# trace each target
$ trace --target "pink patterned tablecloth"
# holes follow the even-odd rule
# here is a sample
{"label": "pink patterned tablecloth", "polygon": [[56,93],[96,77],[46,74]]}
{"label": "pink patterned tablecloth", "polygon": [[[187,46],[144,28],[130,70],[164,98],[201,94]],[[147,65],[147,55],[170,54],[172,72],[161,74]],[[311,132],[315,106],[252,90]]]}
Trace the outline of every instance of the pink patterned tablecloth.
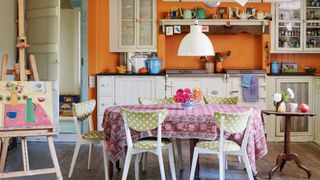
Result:
{"label": "pink patterned tablecloth", "polygon": [[[172,105],[142,105],[118,106],[109,108],[105,111],[103,124],[104,132],[106,136],[107,150],[108,151],[110,160],[114,162],[120,159],[120,157],[125,155],[126,139],[123,120],[119,112],[121,107],[132,110],[143,111],[153,110],[166,108],[169,112],[168,116],[164,122],[162,128],[163,137],[167,137],[187,139],[195,139],[214,140],[218,138],[219,133],[219,129],[215,123],[212,115],[216,112],[230,112],[235,113],[248,111],[250,107],[235,105],[214,105],[198,104],[191,110],[184,110],[181,106],[176,104]],[[247,149],[253,172],[256,172],[256,160],[267,154],[267,147],[263,123],[261,119],[261,110],[255,108],[252,115],[252,121]],[[226,134],[226,138],[233,140],[239,144],[241,144],[242,138],[242,134]],[[133,132],[132,137],[134,140],[140,138],[150,136],[150,133],[143,133]],[[157,133],[153,132],[151,133],[154,135]]]}

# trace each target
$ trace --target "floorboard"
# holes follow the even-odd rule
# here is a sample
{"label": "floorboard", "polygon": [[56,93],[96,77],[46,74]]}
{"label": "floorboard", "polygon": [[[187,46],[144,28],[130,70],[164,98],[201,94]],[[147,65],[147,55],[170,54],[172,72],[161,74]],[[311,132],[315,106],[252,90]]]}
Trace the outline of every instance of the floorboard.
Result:
{"label": "floorboard", "polygon": [[[71,179],[78,180],[104,180],[103,158],[101,146],[94,146],[93,151],[91,170],[87,170],[88,146],[83,145],[80,150],[79,156],[75,166],[73,175]],[[312,173],[312,179],[319,180],[320,178],[320,146],[312,143],[292,143],[292,152],[296,152],[307,167],[311,169]],[[39,142],[28,143],[30,164],[31,169],[40,168],[47,168],[53,166],[50,156],[47,143]],[[261,159],[257,161],[258,179],[268,179],[268,173],[274,164],[278,153],[283,151],[283,143],[268,143],[268,149],[269,151],[267,155]],[[200,176],[201,180],[210,180],[219,178],[218,169],[218,160],[216,156],[201,155],[200,160],[201,169]],[[56,143],[55,145],[63,176],[66,180],[69,169],[75,144],[69,143]],[[307,179],[306,174],[295,166],[294,162],[287,162],[282,172],[277,171],[274,175],[273,180],[294,180]],[[229,170],[226,171],[226,179],[233,180],[246,180],[247,178],[246,171],[244,171],[244,165],[237,162],[236,157],[229,157]],[[149,154],[146,172],[140,172],[140,179],[150,179],[155,180],[160,179],[160,173],[157,158]],[[7,164],[5,170],[7,172],[9,171],[22,170],[22,157],[20,145],[18,147],[8,153]],[[182,141],[183,143],[184,170],[183,172],[179,172],[176,164],[177,179],[182,180],[189,179],[190,170],[189,165],[189,158],[188,141]],[[55,175],[41,175],[43,176],[38,176],[19,178],[11,178],[15,180],[50,180],[55,179]],[[164,153],[165,168],[167,179],[171,180],[167,153]],[[134,171],[133,162],[132,160],[128,179],[134,179]],[[121,179],[121,173],[114,169],[114,179]]]}

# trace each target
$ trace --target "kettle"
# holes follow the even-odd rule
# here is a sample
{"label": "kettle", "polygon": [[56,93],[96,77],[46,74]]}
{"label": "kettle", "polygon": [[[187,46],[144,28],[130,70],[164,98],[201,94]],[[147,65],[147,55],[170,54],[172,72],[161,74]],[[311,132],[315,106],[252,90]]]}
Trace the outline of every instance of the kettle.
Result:
{"label": "kettle", "polygon": [[146,63],[149,74],[158,74],[162,71],[161,70],[162,61],[154,55],[152,58],[148,59],[147,59]]}
{"label": "kettle", "polygon": [[136,56],[132,56],[130,60],[129,58],[128,61],[131,63],[132,67],[132,71],[133,73],[137,73],[137,74],[139,73],[139,69],[143,68],[144,66],[145,68],[146,62],[146,61],[148,57],[144,55],[134,55]]}
{"label": "kettle", "polygon": [[199,19],[206,19],[207,17],[207,13],[208,13],[205,9],[201,8],[198,8],[196,12],[196,18]]}

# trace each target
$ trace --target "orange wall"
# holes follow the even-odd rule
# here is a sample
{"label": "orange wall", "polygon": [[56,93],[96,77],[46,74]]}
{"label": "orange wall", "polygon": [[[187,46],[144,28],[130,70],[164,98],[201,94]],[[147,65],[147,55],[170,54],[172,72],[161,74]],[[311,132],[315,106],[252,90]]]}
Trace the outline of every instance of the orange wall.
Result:
{"label": "orange wall", "polygon": [[[116,72],[115,67],[119,62],[119,54],[109,52],[109,0],[90,0],[88,3],[88,57],[89,65],[88,69],[89,75],[95,75],[101,72]],[[213,42],[213,44],[216,52],[221,51],[232,50],[232,55],[223,64],[224,68],[230,69],[243,68],[250,69],[259,68],[264,68],[266,63],[263,63],[266,56],[266,54],[263,50],[263,42],[270,42],[270,35],[259,36],[255,36],[248,34],[239,34],[237,35],[211,35],[210,38]],[[162,34],[157,34],[157,41],[158,55],[160,59],[164,60],[164,68],[170,69],[177,68],[199,69],[203,67],[199,60],[199,57],[180,57],[176,56],[179,44],[184,35],[166,36]],[[305,64],[306,66],[315,65],[320,71],[320,55],[306,55],[300,54],[292,55],[272,55],[271,60],[276,59],[282,61],[294,61]],[[205,7],[211,14],[217,10],[207,8],[201,3],[188,3],[164,2],[161,0],[157,0],[158,19],[163,18],[163,13],[170,10],[171,7],[181,7],[190,9],[197,7]],[[270,4],[249,3],[247,6],[254,6],[259,10],[270,12]],[[96,88],[89,88],[89,98],[96,98]],[[235,3],[224,3],[220,6],[239,6]],[[241,6],[240,11],[244,9]]]}

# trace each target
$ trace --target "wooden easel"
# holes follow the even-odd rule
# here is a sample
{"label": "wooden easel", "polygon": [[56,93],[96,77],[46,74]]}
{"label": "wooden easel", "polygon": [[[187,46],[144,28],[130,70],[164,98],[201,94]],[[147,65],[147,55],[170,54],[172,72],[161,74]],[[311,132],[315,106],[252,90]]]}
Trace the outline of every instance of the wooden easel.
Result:
{"label": "wooden easel", "polygon": [[[55,173],[58,180],[62,180],[63,179],[57,157],[53,141],[53,136],[58,135],[55,131],[55,126],[51,126],[15,128],[0,128],[0,137],[4,143],[1,148],[0,165],[0,179],[5,178],[19,177],[26,176],[30,176]],[[26,69],[25,56],[25,49],[31,46],[27,44],[27,39],[25,35],[25,29],[24,0],[18,0],[19,22],[19,35],[17,39],[17,44],[16,46],[19,50],[19,63],[14,64],[14,69],[7,69],[8,61],[8,55],[4,54],[2,57],[1,80],[4,81],[6,80],[6,75],[14,75],[16,81],[27,81],[32,76],[34,81],[39,81],[39,77],[38,73],[35,59],[34,55],[29,55],[29,63],[30,69]],[[44,136],[47,138],[50,152],[54,167],[52,168],[39,169],[35,170],[30,170],[28,153],[27,142],[26,138],[35,136]],[[4,173],[5,166],[9,141],[11,137],[20,137],[21,139],[22,154],[23,160],[23,171],[10,172]]]}

